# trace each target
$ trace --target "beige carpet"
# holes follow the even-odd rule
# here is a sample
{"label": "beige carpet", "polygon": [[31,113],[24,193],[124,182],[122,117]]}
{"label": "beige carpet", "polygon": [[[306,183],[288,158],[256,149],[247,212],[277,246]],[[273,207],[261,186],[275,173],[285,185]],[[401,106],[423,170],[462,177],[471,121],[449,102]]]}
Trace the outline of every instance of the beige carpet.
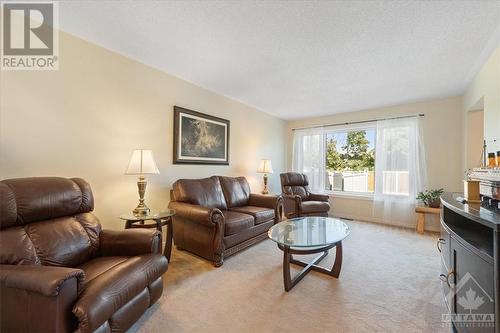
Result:
{"label": "beige carpet", "polygon": [[[419,235],[413,231],[368,223],[346,221],[352,228],[350,236],[344,242],[344,262],[339,280],[312,271],[288,293],[283,290],[282,269],[282,253],[272,241],[266,240],[227,259],[221,268],[215,268],[207,262],[183,251],[174,251],[171,263],[165,277],[165,289],[162,298],[132,327],[131,332],[450,332],[440,324],[443,308],[439,278],[439,257],[435,246],[437,234]],[[330,268],[334,258],[334,250],[321,263]]]}

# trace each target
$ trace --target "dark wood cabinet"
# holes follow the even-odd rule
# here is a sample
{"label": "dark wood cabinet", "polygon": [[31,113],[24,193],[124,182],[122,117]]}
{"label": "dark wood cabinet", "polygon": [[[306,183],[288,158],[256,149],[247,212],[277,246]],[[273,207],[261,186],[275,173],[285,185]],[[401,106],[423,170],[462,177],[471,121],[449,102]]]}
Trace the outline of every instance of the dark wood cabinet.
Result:
{"label": "dark wood cabinet", "polygon": [[448,282],[451,264],[451,258],[450,254],[451,240],[450,234],[446,227],[441,222],[441,236],[437,243],[437,247],[441,255],[441,272],[440,276],[443,293],[443,295],[448,311],[452,312],[452,301],[451,297],[452,295],[450,285]]}
{"label": "dark wood cabinet", "polygon": [[443,207],[441,213],[441,233],[437,246],[441,256],[441,269],[440,276],[444,299],[455,330],[459,332],[489,332],[496,333],[500,332],[498,309],[499,296],[498,243],[498,227],[500,223],[500,216],[483,208],[478,204],[467,204],[462,202],[458,196],[450,193],[445,193],[442,198]]}
{"label": "dark wood cabinet", "polygon": [[[452,257],[453,285],[460,287],[461,280],[466,283],[470,282],[468,286],[464,285],[461,289],[465,288],[464,292],[458,291],[452,298],[454,313],[460,317],[470,315],[471,311],[458,304],[459,297],[465,297],[464,302],[469,301],[473,302],[473,300],[467,298],[467,291],[471,290],[475,292],[475,298],[480,297],[483,303],[478,308],[480,314],[494,314],[494,300],[492,295],[494,295],[494,280],[493,267],[492,263],[487,262],[480,258],[473,252],[468,249],[459,242],[452,238]],[[486,327],[479,327],[472,329],[467,328],[463,331],[459,325],[458,331],[469,332],[494,332],[494,326]],[[470,274],[470,280],[464,281],[469,276],[466,274]],[[494,319],[494,315],[490,318]],[[487,322],[487,318],[483,321]]]}

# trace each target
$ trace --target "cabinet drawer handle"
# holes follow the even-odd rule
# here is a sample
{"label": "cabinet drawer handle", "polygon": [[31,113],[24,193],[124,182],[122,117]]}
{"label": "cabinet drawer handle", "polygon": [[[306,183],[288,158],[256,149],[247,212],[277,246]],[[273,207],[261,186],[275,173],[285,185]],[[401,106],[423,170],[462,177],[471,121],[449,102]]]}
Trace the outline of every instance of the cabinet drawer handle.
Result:
{"label": "cabinet drawer handle", "polygon": [[445,239],[439,238],[436,245],[439,252],[441,253],[442,251],[442,249],[440,245],[443,244],[447,243],[446,242]]}
{"label": "cabinet drawer handle", "polygon": [[445,274],[440,274],[439,277],[441,281],[447,283],[448,286],[450,286],[448,281],[447,279],[447,275]]}
{"label": "cabinet drawer handle", "polygon": [[441,281],[446,283],[448,287],[448,288],[452,288],[452,287],[449,281],[449,277],[454,274],[453,270],[451,270],[447,273],[449,274],[440,274],[439,277]]}

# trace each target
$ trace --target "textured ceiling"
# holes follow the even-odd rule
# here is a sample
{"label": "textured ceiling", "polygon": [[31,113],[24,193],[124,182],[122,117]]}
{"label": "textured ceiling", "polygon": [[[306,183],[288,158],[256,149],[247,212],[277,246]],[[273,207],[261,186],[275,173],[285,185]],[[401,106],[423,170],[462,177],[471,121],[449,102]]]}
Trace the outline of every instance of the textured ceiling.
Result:
{"label": "textured ceiling", "polygon": [[254,106],[263,111],[284,119],[292,119],[338,113],[461,94],[483,60],[498,42],[497,36],[500,19],[500,1],[245,1],[63,1],[60,6],[60,25],[61,29],[216,92]]}

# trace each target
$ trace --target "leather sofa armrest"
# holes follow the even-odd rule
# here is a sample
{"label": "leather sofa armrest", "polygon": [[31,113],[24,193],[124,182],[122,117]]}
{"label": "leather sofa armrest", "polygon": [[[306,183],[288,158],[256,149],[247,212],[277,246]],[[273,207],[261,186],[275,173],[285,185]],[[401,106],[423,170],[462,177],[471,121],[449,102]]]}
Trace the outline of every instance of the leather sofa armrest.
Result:
{"label": "leather sofa armrest", "polygon": [[169,208],[175,210],[174,218],[179,217],[189,220],[193,222],[202,224],[209,227],[215,227],[219,224],[224,223],[224,217],[222,213],[219,209],[215,208],[209,208],[197,205],[190,204],[182,202],[169,202]]}
{"label": "leather sofa armrest", "polygon": [[100,252],[101,256],[132,256],[151,253],[161,253],[161,234],[158,230],[136,228],[138,229],[128,229],[119,231],[111,230],[102,230],[100,234]]}
{"label": "leather sofa armrest", "polygon": [[251,193],[250,196],[249,201],[249,205],[251,206],[264,207],[266,208],[275,209],[281,204],[283,199],[281,195],[266,195],[254,193]]}
{"label": "leather sofa armrest", "polygon": [[286,201],[292,201],[297,204],[300,204],[302,202],[302,198],[298,195],[294,195],[282,194],[283,199]]}
{"label": "leather sofa armrest", "polygon": [[33,265],[0,265],[0,330],[7,332],[73,332],[76,328],[76,319],[72,313],[72,308],[83,289],[82,287],[85,276],[83,270],[70,268]]}
{"label": "leather sofa armrest", "polygon": [[251,206],[263,207],[275,210],[275,219],[276,223],[281,221],[283,213],[284,206],[283,201],[283,197],[280,195],[264,195],[262,194],[250,193],[249,204]]}
{"label": "leather sofa armrest", "polygon": [[319,201],[328,202],[329,200],[329,196],[325,194],[316,194],[310,193],[308,199],[310,201]]}
{"label": "leather sofa armrest", "polygon": [[0,265],[0,285],[2,289],[5,288],[17,289],[40,294],[49,297],[58,296],[60,291],[69,280],[76,279],[76,285],[75,296],[81,290],[85,277],[83,270],[79,269],[60,267],[33,265]]}
{"label": "leather sofa armrest", "polygon": [[282,194],[283,199],[285,216],[289,218],[289,217],[293,217],[298,215],[300,212],[300,207],[302,202],[302,198],[298,195],[284,194]]}

